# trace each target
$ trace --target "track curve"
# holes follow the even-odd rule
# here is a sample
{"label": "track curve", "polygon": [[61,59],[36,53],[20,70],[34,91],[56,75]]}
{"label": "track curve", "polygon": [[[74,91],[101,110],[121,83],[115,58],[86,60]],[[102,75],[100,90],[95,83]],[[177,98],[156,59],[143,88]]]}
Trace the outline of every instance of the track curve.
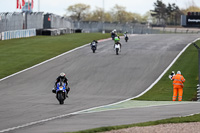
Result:
{"label": "track curve", "polygon": [[[130,37],[128,43],[125,43],[122,39],[122,50],[119,55],[115,55],[113,48],[113,41],[109,40],[105,42],[100,42],[96,53],[93,54],[89,46],[84,47],[68,54],[62,56],[56,59],[24,72],[4,80],[0,82],[0,131],[32,122],[50,118],[60,115],[70,113],[89,108],[112,103],[132,97],[136,96],[144,91],[149,85],[153,83],[184,47],[189,43],[199,37],[198,35],[175,35],[170,34],[166,35],[141,35]],[[116,116],[124,116],[117,111],[115,112],[117,113],[109,112],[105,116],[104,112],[88,115],[90,114],[73,115],[52,121],[19,129],[13,131],[22,133],[25,132],[55,132],[74,131],[104,126],[132,123],[135,122],[130,120],[127,123],[126,118]],[[64,105],[59,105],[51,91],[55,79],[61,71],[66,72],[66,74],[69,79],[71,90],[69,96]],[[151,108],[140,109],[140,117],[144,113],[156,111]],[[127,110],[127,116],[134,115],[131,110]],[[163,110],[160,110],[169,117],[173,116]],[[161,118],[162,115],[158,115],[154,118]],[[191,113],[198,112],[195,108]],[[151,120],[146,117],[143,119],[147,121]],[[115,115],[116,119],[108,117]],[[190,112],[186,109],[185,114]],[[116,123],[118,119],[120,122]]]}

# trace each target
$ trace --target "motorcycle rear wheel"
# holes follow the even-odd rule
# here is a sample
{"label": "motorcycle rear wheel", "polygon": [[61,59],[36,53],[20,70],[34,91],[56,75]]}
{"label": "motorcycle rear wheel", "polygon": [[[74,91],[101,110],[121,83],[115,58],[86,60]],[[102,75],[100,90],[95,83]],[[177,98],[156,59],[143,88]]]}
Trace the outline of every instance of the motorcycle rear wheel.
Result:
{"label": "motorcycle rear wheel", "polygon": [[119,49],[120,48],[116,48],[116,55],[118,55]]}

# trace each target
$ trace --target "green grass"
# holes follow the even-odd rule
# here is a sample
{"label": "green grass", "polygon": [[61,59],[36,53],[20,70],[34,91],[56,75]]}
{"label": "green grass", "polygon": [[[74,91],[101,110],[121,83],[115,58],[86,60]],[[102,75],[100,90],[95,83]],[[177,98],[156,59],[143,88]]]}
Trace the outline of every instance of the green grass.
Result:
{"label": "green grass", "polygon": [[86,130],[74,132],[67,132],[70,133],[92,133],[103,132],[107,131],[116,130],[127,128],[134,127],[139,127],[150,126],[162,124],[173,123],[183,123],[196,122],[200,122],[200,114],[195,114],[195,115],[183,117],[178,117],[167,119],[160,120],[147,122],[134,124],[125,125],[115,126],[105,127],[97,128]]}
{"label": "green grass", "polygon": [[[198,50],[192,45],[190,45],[187,49],[179,58],[174,64],[161,79],[155,86],[146,93],[140,97],[133,100],[144,100],[163,101],[172,101],[173,90],[172,81],[167,76],[171,74],[171,71],[175,71],[176,73],[179,69],[186,80],[184,84],[183,93],[183,101],[195,101],[196,99],[197,90],[198,78]],[[200,41],[197,41],[196,44],[200,46]]]}
{"label": "green grass", "polygon": [[110,38],[110,34],[93,33],[83,33],[79,34],[69,34],[58,36],[38,36],[29,38],[15,39],[3,41],[0,41],[0,79],[7,76],[32,66],[39,63],[56,56],[60,54],[90,42],[93,40],[97,40],[106,38]]}

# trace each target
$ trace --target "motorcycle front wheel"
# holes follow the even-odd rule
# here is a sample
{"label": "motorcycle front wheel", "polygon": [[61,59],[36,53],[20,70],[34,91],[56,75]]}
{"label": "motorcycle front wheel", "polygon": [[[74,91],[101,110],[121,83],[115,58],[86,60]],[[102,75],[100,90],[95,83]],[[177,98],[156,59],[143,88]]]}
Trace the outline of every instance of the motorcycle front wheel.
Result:
{"label": "motorcycle front wheel", "polygon": [[57,97],[60,104],[64,104],[64,97],[62,93],[61,92],[57,94],[58,96]]}

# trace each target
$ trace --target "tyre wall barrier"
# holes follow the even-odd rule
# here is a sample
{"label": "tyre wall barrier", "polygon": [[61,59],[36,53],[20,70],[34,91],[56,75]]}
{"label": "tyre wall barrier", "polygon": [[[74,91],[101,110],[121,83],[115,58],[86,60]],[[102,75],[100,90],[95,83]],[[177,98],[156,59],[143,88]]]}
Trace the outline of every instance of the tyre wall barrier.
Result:
{"label": "tyre wall barrier", "polygon": [[29,29],[25,30],[21,30],[11,31],[6,31],[1,33],[1,37],[0,38],[3,40],[7,40],[17,38],[22,38],[27,37],[36,36],[36,29]]}

